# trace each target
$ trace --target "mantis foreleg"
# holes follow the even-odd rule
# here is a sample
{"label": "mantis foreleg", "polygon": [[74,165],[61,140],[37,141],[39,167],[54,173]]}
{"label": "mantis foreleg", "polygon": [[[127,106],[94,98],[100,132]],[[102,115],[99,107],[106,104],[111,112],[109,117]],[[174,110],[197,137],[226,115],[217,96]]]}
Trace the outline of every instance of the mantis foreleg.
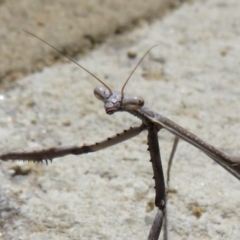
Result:
{"label": "mantis foreleg", "polygon": [[43,160],[48,161],[52,161],[52,159],[62,157],[70,154],[77,155],[93,152],[106,148],[124,141],[136,136],[146,129],[145,125],[141,125],[137,127],[131,127],[130,129],[126,130],[125,130],[121,133],[117,134],[114,136],[100,142],[95,143],[95,144],[79,146],[54,147],[42,150],[37,151],[23,152],[16,152],[8,153],[0,155],[0,159],[4,161],[13,160],[18,160],[38,162],[42,162]]}

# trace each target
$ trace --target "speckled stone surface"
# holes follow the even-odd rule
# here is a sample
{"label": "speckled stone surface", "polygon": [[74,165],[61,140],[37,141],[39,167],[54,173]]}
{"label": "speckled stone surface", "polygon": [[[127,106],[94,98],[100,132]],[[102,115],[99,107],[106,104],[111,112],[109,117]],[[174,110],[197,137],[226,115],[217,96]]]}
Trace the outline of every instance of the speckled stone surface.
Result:
{"label": "speckled stone surface", "polygon": [[[239,145],[240,133],[240,89],[239,84],[240,66],[240,47],[239,42],[240,28],[239,1],[212,0],[185,5],[165,18],[150,25],[146,24],[130,33],[111,39],[79,61],[83,65],[116,90],[120,90],[125,80],[140,58],[152,45],[159,44],[151,52],[137,70],[126,88],[126,92],[144,97],[147,106],[169,118],[216,146],[232,154],[240,155]],[[55,160],[47,166],[30,163],[0,163],[0,209],[1,215],[0,233],[1,239],[59,239],[146,239],[156,210],[153,208],[154,198],[152,171],[146,144],[146,133],[119,145],[91,154],[79,156],[70,156]],[[2,90],[0,94],[0,151],[39,149],[54,146],[73,145],[96,142],[130,127],[140,124],[139,120],[125,113],[120,113],[110,116],[106,115],[101,102],[94,98],[92,92],[98,82],[75,65],[71,64],[57,65],[17,81],[13,87]],[[181,141],[173,165],[170,184],[172,191],[169,196],[168,217],[168,231],[169,239],[179,240],[186,239],[240,239],[240,182],[198,150]],[[172,135],[163,130],[159,135],[163,164],[165,171],[173,139]],[[129,58],[129,52],[136,53],[136,59]]]}

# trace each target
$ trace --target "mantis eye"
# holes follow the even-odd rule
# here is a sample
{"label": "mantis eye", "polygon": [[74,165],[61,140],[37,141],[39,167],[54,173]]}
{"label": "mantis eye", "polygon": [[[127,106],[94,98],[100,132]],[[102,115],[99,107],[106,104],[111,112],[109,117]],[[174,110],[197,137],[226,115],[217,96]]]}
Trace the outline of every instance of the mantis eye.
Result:
{"label": "mantis eye", "polygon": [[106,87],[102,86],[99,86],[94,89],[94,94],[96,98],[102,101],[103,101],[109,97],[110,96],[110,92],[109,91]]}
{"label": "mantis eye", "polygon": [[133,96],[135,97],[128,98],[123,100],[122,104],[122,108],[123,107],[127,109],[137,109],[141,108],[144,104],[144,99],[141,97]]}

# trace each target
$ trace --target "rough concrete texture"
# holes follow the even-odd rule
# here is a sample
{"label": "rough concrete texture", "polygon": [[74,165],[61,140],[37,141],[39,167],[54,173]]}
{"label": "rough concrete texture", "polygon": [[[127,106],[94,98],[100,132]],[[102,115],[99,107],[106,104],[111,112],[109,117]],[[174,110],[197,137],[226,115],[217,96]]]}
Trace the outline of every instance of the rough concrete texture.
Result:
{"label": "rough concrete texture", "polygon": [[[110,39],[104,44],[78,61],[112,87],[119,90],[127,77],[142,55],[153,45],[158,44],[151,52],[137,70],[126,88],[126,92],[143,96],[147,106],[185,127],[212,144],[232,154],[240,155],[239,143],[240,133],[239,121],[240,117],[240,89],[239,84],[240,66],[240,47],[239,43],[240,27],[240,1],[208,0],[185,5],[165,18],[150,25],[146,24],[130,33]],[[138,137],[100,152],[79,156],[70,156],[55,160],[49,166],[29,163],[1,163],[0,180],[1,178],[0,199],[1,225],[0,229],[1,239],[118,239],[146,239],[156,210],[153,206],[154,198],[152,171],[146,144],[146,132]],[[94,98],[92,92],[98,82],[74,64],[70,63],[49,68],[18,81],[14,87],[2,90],[0,97],[0,122],[1,128],[0,151],[40,149],[53,146],[74,145],[98,141],[140,123],[137,119],[124,113],[106,116],[101,102]],[[169,239],[179,240],[188,239],[240,239],[240,182],[198,150],[181,141],[175,159],[171,174],[169,201],[168,231]],[[165,171],[173,137],[164,129],[159,135],[163,163]],[[138,54],[135,59],[129,58],[129,52]]]}
{"label": "rough concrete texture", "polygon": [[42,69],[45,66],[52,65],[59,58],[59,54],[48,47],[44,44],[39,45],[37,40],[26,35],[21,29],[25,29],[34,33],[46,40],[62,50],[69,55],[73,56],[88,49],[101,42],[108,36],[115,33],[119,33],[125,29],[129,29],[133,26],[141,23],[142,20],[151,20],[155,18],[159,18],[170,9],[178,6],[183,1],[179,0],[150,0],[146,1],[142,0],[121,1],[115,0],[92,0],[84,1],[74,0],[62,1],[54,0],[50,1],[46,0],[37,1],[27,0],[22,1],[14,0],[0,1],[0,54],[1,58],[0,71],[0,81],[17,79],[27,73]]}

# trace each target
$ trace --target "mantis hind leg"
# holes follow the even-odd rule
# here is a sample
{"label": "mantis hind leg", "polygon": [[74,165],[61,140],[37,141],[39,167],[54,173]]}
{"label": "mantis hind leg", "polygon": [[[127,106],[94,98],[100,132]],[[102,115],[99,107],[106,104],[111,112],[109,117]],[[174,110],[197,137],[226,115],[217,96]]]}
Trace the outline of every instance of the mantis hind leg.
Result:
{"label": "mantis hind leg", "polygon": [[179,140],[180,139],[176,136],[175,135],[174,142],[172,148],[172,150],[168,161],[167,176],[167,187],[169,187],[170,175],[171,168],[174,156],[177,149],[178,144]]}
{"label": "mantis hind leg", "polygon": [[[175,156],[175,152],[176,152],[179,140],[180,139],[176,136],[175,135],[174,141],[171,152],[168,162],[167,175],[167,181],[166,192],[168,196],[169,184],[170,180],[170,176],[171,168],[174,156]],[[164,233],[164,240],[168,240],[168,225],[167,208],[167,203],[168,199],[167,196],[166,197],[166,203],[165,216],[163,229]]]}

